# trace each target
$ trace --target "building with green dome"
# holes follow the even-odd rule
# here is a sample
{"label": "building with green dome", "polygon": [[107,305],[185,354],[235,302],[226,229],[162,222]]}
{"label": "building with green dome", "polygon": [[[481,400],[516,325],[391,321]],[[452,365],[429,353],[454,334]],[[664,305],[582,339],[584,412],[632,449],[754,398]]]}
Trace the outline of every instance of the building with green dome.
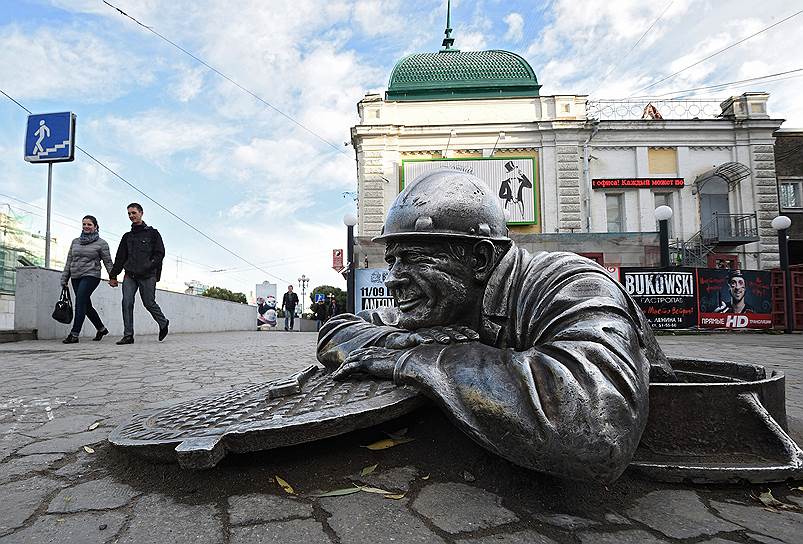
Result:
{"label": "building with green dome", "polygon": [[[407,182],[430,170],[446,167],[470,172],[485,180],[508,214],[511,237],[529,250],[569,250],[586,255],[609,267],[657,266],[660,254],[654,208],[666,204],[674,210],[669,225],[677,254],[690,266],[706,266],[709,259],[726,257],[743,268],[766,269],[779,265],[778,246],[770,222],[779,212],[774,165],[774,133],[784,121],[767,116],[767,93],[749,93],[720,100],[591,100],[584,94],[542,94],[538,77],[525,57],[505,50],[463,51],[456,48],[449,12],[441,49],[407,55],[394,64],[385,93],[368,93],[358,104],[359,121],[350,131],[358,167],[358,244],[354,260],[363,266],[383,268],[382,247],[369,241],[380,232],[388,208]],[[542,81],[548,81],[549,74],[540,74]]]}

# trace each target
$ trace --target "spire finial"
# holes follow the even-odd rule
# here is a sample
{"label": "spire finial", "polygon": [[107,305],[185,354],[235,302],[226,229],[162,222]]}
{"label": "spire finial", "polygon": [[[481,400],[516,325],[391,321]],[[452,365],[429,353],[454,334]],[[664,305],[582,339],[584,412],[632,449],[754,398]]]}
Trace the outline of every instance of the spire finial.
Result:
{"label": "spire finial", "polygon": [[452,50],[452,46],[455,40],[451,36],[452,30],[450,20],[450,0],[447,0],[447,17],[445,33],[445,37],[442,43],[443,51],[447,51]]}

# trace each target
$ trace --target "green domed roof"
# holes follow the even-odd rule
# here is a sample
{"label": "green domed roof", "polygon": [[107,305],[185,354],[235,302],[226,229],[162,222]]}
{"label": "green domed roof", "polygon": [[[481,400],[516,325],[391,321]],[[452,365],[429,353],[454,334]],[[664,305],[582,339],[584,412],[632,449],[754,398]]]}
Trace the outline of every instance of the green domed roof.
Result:
{"label": "green domed roof", "polygon": [[453,49],[446,49],[438,52],[411,54],[398,61],[391,74],[386,99],[394,101],[437,100],[468,98],[518,97],[537,97],[541,87],[531,66],[519,55],[504,50],[472,51],[461,51]]}

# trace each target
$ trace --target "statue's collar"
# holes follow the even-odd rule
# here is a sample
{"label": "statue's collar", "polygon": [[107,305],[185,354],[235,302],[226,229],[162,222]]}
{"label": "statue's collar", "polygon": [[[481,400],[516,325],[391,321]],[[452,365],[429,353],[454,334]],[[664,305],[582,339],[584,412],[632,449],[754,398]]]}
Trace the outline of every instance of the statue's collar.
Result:
{"label": "statue's collar", "polygon": [[482,326],[480,331],[482,342],[499,346],[499,340],[503,327],[511,316],[510,305],[512,294],[521,264],[521,250],[513,244],[497,266],[488,282],[483,296],[482,311]]}

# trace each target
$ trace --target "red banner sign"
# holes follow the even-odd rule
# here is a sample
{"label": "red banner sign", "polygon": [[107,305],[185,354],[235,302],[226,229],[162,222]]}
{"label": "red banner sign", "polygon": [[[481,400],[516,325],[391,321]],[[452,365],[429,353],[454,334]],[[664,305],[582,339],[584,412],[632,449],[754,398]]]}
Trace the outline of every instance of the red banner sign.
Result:
{"label": "red banner sign", "polygon": [[685,182],[684,178],[597,178],[592,180],[592,188],[597,189],[624,188],[654,188],[658,187],[675,188],[681,188],[685,186]]}
{"label": "red banner sign", "polygon": [[343,260],[343,249],[333,249],[333,261],[332,267],[336,272],[340,272],[344,269]]}

